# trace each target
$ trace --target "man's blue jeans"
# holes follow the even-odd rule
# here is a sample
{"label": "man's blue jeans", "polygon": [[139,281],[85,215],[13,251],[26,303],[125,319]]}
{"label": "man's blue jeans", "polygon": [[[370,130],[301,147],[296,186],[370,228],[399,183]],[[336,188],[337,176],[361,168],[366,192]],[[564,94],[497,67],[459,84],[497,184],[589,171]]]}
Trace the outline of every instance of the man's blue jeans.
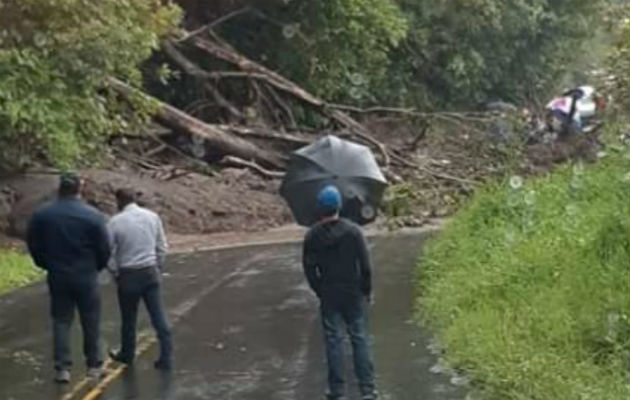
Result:
{"label": "man's blue jeans", "polygon": [[158,267],[149,267],[144,269],[134,270],[122,270],[117,280],[118,286],[118,298],[122,320],[121,331],[121,346],[120,357],[127,362],[132,361],[135,355],[136,345],[136,327],[139,302],[143,300],[150,317],[151,322],[157,334],[160,347],[160,361],[167,364],[171,364],[172,350],[172,337],[170,328],[161,299],[161,287]]}
{"label": "man's blue jeans", "polygon": [[343,326],[345,326],[351,341],[353,353],[354,369],[362,396],[366,397],[373,396],[375,388],[373,366],[368,343],[366,302],[364,298],[358,297],[343,301],[329,301],[323,300],[321,304],[321,311],[328,367],[328,383],[329,387],[328,398],[333,399],[342,397],[344,393],[345,379],[343,343]]}
{"label": "man's blue jeans", "polygon": [[83,349],[88,369],[102,366],[102,361],[99,346],[100,298],[96,276],[73,280],[53,277],[49,273],[48,282],[51,304],[51,314],[53,321],[54,351],[54,364],[56,370],[68,370],[71,366],[70,334],[76,308],[78,309],[83,333]]}

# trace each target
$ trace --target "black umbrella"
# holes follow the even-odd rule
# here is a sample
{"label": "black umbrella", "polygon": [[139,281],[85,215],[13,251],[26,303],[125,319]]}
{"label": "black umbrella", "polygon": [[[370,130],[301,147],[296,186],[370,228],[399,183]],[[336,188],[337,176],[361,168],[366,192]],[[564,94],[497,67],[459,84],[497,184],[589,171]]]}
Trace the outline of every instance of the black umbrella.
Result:
{"label": "black umbrella", "polygon": [[343,207],[341,215],[363,225],[372,221],[376,218],[376,211],[384,193],[387,183],[372,153],[368,147],[340,139],[331,135],[325,137],[310,145],[296,151],[293,155],[287,172],[280,188],[280,192],[287,202],[297,222],[302,225],[309,226],[316,222],[318,218],[318,210],[316,202],[317,193],[327,185],[335,185],[340,191],[343,197]]}

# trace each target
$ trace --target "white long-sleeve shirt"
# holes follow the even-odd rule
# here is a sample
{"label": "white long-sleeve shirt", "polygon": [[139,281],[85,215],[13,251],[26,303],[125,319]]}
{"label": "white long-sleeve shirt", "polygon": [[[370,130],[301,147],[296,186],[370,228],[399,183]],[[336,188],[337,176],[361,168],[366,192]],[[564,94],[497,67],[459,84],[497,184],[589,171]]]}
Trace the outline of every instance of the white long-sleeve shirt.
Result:
{"label": "white long-sleeve shirt", "polygon": [[112,255],[108,268],[116,275],[120,269],[138,269],[153,266],[162,266],[168,247],[162,221],[157,214],[132,202],[124,208],[120,213],[111,218],[108,224],[108,228],[110,235]]}

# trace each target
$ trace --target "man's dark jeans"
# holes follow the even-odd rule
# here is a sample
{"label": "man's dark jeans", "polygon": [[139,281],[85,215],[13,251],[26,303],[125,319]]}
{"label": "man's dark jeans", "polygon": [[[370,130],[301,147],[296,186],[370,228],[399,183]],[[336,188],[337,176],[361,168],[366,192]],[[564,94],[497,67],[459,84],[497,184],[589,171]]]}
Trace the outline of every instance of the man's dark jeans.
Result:
{"label": "man's dark jeans", "polygon": [[140,300],[143,300],[150,317],[151,322],[157,334],[160,345],[160,362],[170,365],[172,353],[172,344],[171,331],[162,305],[159,270],[156,266],[140,269],[122,270],[117,279],[118,287],[118,298],[122,320],[121,331],[121,347],[120,356],[123,361],[131,362],[135,356],[136,340],[136,329],[138,308]]}
{"label": "man's dark jeans", "polygon": [[96,277],[76,280],[62,279],[49,276],[48,283],[51,302],[51,314],[53,321],[54,353],[54,361],[55,369],[60,370],[69,369],[72,365],[70,345],[70,334],[75,312],[75,307],[78,308],[83,334],[83,349],[88,368],[94,368],[103,365],[99,347],[100,299]]}
{"label": "man's dark jeans", "polygon": [[359,388],[363,397],[374,396],[374,377],[373,366],[368,343],[366,302],[364,298],[358,297],[343,301],[329,301],[323,300],[321,304],[321,312],[325,342],[328,367],[329,398],[333,399],[343,397],[345,382],[344,376],[345,372],[343,362],[343,326],[345,325],[352,345],[354,366],[355,373],[359,383]]}

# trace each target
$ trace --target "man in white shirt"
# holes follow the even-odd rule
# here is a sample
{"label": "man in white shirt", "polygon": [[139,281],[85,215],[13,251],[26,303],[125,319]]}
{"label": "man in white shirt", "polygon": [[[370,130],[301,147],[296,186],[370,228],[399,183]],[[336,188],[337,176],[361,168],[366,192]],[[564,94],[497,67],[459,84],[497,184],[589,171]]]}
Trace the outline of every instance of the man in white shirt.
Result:
{"label": "man in white shirt", "polygon": [[111,358],[119,362],[131,364],[135,357],[137,312],[140,300],[143,300],[160,343],[160,357],[154,364],[157,369],[170,369],[172,365],[172,341],[170,327],[162,304],[160,271],[166,255],[167,245],[162,221],[157,214],[136,204],[134,192],[129,189],[119,189],[115,194],[119,212],[108,223],[111,242],[112,256],[109,267],[117,282],[119,303],[122,321],[121,330],[121,347],[119,351],[110,351]]}

